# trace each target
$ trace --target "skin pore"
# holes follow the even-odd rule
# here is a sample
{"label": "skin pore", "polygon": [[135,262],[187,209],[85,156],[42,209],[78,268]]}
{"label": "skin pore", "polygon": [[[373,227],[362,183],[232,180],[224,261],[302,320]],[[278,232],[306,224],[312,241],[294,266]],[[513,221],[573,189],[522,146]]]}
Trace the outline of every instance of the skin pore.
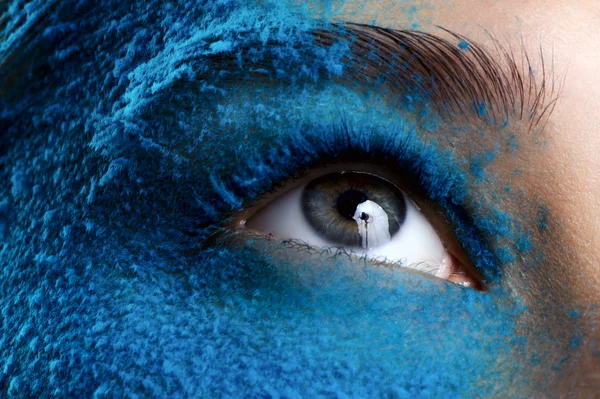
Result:
{"label": "skin pore", "polygon": [[[434,397],[593,397],[600,391],[598,308],[600,301],[600,176],[600,115],[596,111],[600,105],[600,6],[595,2],[485,0],[301,2],[107,0],[100,5],[90,2],[33,0],[26,8],[16,1],[0,22],[9,26],[0,60],[0,161],[0,190],[0,359],[0,397]],[[377,174],[401,187],[422,209],[448,248],[479,272],[488,290],[481,292],[396,266],[379,265],[334,249],[315,248],[236,226],[278,195],[326,170],[353,162],[357,170]],[[474,106],[470,114],[449,117],[429,103],[430,86],[412,97],[384,78],[387,64],[375,68],[362,57],[352,58],[353,40],[327,24],[361,23],[394,29],[410,29],[435,34],[466,57],[451,58],[458,63],[482,47],[493,56],[509,51],[528,89],[547,85],[538,114],[551,110],[533,129],[528,115],[490,121],[488,109]],[[390,33],[353,25],[358,33],[369,31],[366,55],[378,54],[373,41]],[[464,36],[465,44],[449,31]]]}

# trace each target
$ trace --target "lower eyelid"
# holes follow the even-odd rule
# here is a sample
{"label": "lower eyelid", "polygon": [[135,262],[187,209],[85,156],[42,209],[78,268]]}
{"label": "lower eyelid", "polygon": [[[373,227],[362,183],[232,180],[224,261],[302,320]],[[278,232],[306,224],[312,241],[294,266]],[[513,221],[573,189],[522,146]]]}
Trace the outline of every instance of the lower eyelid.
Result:
{"label": "lower eyelid", "polygon": [[239,229],[226,239],[229,243],[234,242],[240,245],[253,247],[261,252],[265,250],[264,245],[277,245],[276,252],[269,246],[268,253],[276,259],[285,256],[285,262],[289,263],[291,258],[288,251],[292,251],[299,256],[317,256],[320,261],[335,260],[344,260],[361,267],[373,267],[392,272],[416,274],[431,281],[448,282],[468,288],[486,292],[485,286],[477,279],[470,276],[459,267],[454,268],[454,273],[445,278],[436,277],[433,272],[418,265],[403,265],[387,262],[381,259],[375,259],[362,255],[350,252],[341,247],[330,246],[326,247],[318,247],[312,246],[300,240],[294,239],[281,240],[273,235],[259,232],[248,229]]}
{"label": "lower eyelid", "polygon": [[345,259],[354,265],[381,268],[391,272],[412,273],[433,281],[446,282],[483,292],[487,291],[486,285],[475,275],[470,271],[453,254],[447,253],[452,259],[452,271],[446,278],[435,276],[435,270],[424,268],[423,265],[391,263],[379,258],[369,258],[364,254],[357,254],[340,247],[332,246],[316,247],[297,239],[288,239],[282,240],[274,235],[247,228],[242,220],[236,228],[227,229],[218,235],[217,241],[227,246],[240,246],[253,248],[261,253],[268,253],[275,259],[281,258],[283,262],[293,262],[288,251],[292,251],[299,256],[318,256],[320,262],[329,258],[334,260]]}
{"label": "lower eyelid", "polygon": [[[459,284],[479,289],[483,286],[465,269],[462,262],[457,260],[455,256],[442,247],[443,255],[441,259],[446,258],[446,270],[441,270],[437,264],[434,266],[425,262],[414,263],[395,261],[388,261],[384,256],[370,256],[345,249],[327,242],[318,240],[308,243],[299,239],[295,239],[295,235],[302,230],[312,230],[298,205],[298,209],[285,208],[286,217],[294,218],[297,222],[288,224],[289,230],[281,231],[270,231],[268,225],[261,225],[263,219],[250,217],[248,221],[238,218],[234,225],[237,230],[241,229],[246,233],[252,233],[253,237],[271,241],[278,241],[281,246],[290,249],[294,249],[310,255],[317,254],[334,257],[346,256],[355,261],[359,261],[372,266],[379,266],[392,269],[410,270],[436,276],[441,279],[455,282]],[[280,197],[296,196],[299,204],[304,185],[290,190]],[[418,213],[420,217],[424,217],[418,209],[421,208],[428,209],[427,206],[419,207],[409,199],[405,197],[412,204],[413,213]],[[268,207],[274,207],[266,210],[271,211],[277,214],[277,205],[279,201],[275,200]],[[262,208],[259,212],[263,212]]]}

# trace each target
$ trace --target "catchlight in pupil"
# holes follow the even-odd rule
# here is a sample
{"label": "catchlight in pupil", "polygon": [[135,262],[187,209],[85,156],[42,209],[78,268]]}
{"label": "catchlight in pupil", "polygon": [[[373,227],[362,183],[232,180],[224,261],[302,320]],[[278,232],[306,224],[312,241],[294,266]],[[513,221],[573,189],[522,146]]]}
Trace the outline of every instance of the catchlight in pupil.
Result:
{"label": "catchlight in pupil", "polygon": [[398,232],[404,220],[406,212],[406,204],[402,192],[393,185],[385,180],[366,173],[350,172],[328,174],[312,181],[305,188],[302,195],[302,208],[305,218],[319,235],[333,244],[357,248],[370,249],[382,246],[388,243],[393,235]]}
{"label": "catchlight in pupil", "polygon": [[354,220],[353,219],[356,209],[359,204],[369,200],[365,193],[355,190],[349,189],[338,196],[336,203],[337,211],[343,216],[350,220]]}

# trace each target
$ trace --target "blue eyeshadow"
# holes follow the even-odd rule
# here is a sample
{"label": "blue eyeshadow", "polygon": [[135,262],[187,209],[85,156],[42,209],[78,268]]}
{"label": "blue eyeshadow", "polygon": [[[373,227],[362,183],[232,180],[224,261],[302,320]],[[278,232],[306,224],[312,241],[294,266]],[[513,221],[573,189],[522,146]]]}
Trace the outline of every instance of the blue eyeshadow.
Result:
{"label": "blue eyeshadow", "polygon": [[[35,69],[46,60],[40,53],[16,53],[14,67],[26,65],[34,76],[43,72],[46,79],[34,82],[23,72],[16,83],[2,80],[1,118],[7,129],[0,134],[12,147],[1,156],[0,185],[0,275],[2,323],[0,334],[0,396],[108,396],[169,397],[202,396],[248,397],[385,396],[402,398],[501,396],[509,391],[525,397],[529,375],[523,370],[535,348],[517,333],[524,304],[500,288],[488,295],[411,274],[375,269],[334,257],[285,260],[282,245],[249,240],[238,246],[208,242],[226,218],[295,173],[321,159],[354,151],[384,158],[419,176],[420,187],[445,210],[463,244],[491,280],[515,255],[513,247],[489,247],[480,233],[511,239],[523,234],[508,214],[485,202],[479,215],[464,210],[475,177],[488,181],[486,153],[473,174],[450,150],[421,138],[418,130],[436,131],[441,123],[417,91],[397,101],[407,108],[397,111],[373,92],[367,100],[358,86],[331,82],[344,76],[347,46],[315,47],[311,29],[324,25],[278,1],[104,1],[99,8],[94,2],[64,0],[47,10],[46,1],[32,1],[27,7],[9,6],[11,34],[5,45],[24,42],[25,26],[44,26],[34,31],[33,50],[48,51],[49,69]],[[548,210],[540,209],[539,228],[548,229]],[[525,251],[532,250],[526,240],[515,242]]]}

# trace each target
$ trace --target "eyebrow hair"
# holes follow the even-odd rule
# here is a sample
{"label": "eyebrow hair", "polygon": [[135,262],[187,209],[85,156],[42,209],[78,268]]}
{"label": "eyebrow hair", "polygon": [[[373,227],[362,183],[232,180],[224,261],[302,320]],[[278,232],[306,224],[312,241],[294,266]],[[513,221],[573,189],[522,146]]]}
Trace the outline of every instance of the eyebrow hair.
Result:
{"label": "eyebrow hair", "polygon": [[529,132],[536,126],[543,126],[552,112],[557,102],[560,85],[555,84],[555,80],[546,66],[543,53],[540,48],[539,60],[541,68],[538,72],[533,68],[530,57],[521,43],[519,63],[511,47],[504,47],[490,35],[495,47],[496,54],[463,36],[440,27],[454,42],[433,34],[412,30],[400,30],[355,23],[333,23],[326,29],[320,29],[312,32],[319,46],[328,47],[339,41],[349,43],[351,58],[346,59],[346,74],[362,83],[381,83],[394,92],[427,97],[439,113],[451,117],[462,116],[469,120],[474,117],[493,123],[505,123],[510,117],[527,122]]}
{"label": "eyebrow hair", "polygon": [[[511,118],[527,122],[529,132],[537,126],[544,126],[556,105],[562,84],[557,84],[553,74],[553,68],[547,69],[544,54],[540,47],[539,58],[540,70],[536,72],[522,42],[519,47],[519,51],[516,55],[511,46],[504,46],[491,36],[495,53],[464,36],[438,26],[440,30],[450,36],[450,40],[437,35],[420,31],[385,28],[374,25],[345,22],[321,22],[322,27],[311,31],[317,46],[326,48],[338,43],[347,43],[350,50],[345,60],[344,75],[346,82],[377,84],[405,97],[432,105],[441,115],[452,119],[461,116],[468,120],[475,118],[490,123],[502,124]],[[17,57],[15,53],[27,50],[32,34],[23,35],[27,39],[0,59],[0,76],[4,82],[0,87],[0,92],[7,92],[15,82],[8,71],[22,70],[23,68],[8,68],[4,63],[11,62],[15,59],[26,60],[32,57]],[[235,56],[221,53],[210,57],[219,64],[233,64]],[[43,24],[35,23],[29,28],[40,30]],[[0,20],[0,28],[5,28],[8,20]],[[270,68],[259,61],[255,66]]]}

